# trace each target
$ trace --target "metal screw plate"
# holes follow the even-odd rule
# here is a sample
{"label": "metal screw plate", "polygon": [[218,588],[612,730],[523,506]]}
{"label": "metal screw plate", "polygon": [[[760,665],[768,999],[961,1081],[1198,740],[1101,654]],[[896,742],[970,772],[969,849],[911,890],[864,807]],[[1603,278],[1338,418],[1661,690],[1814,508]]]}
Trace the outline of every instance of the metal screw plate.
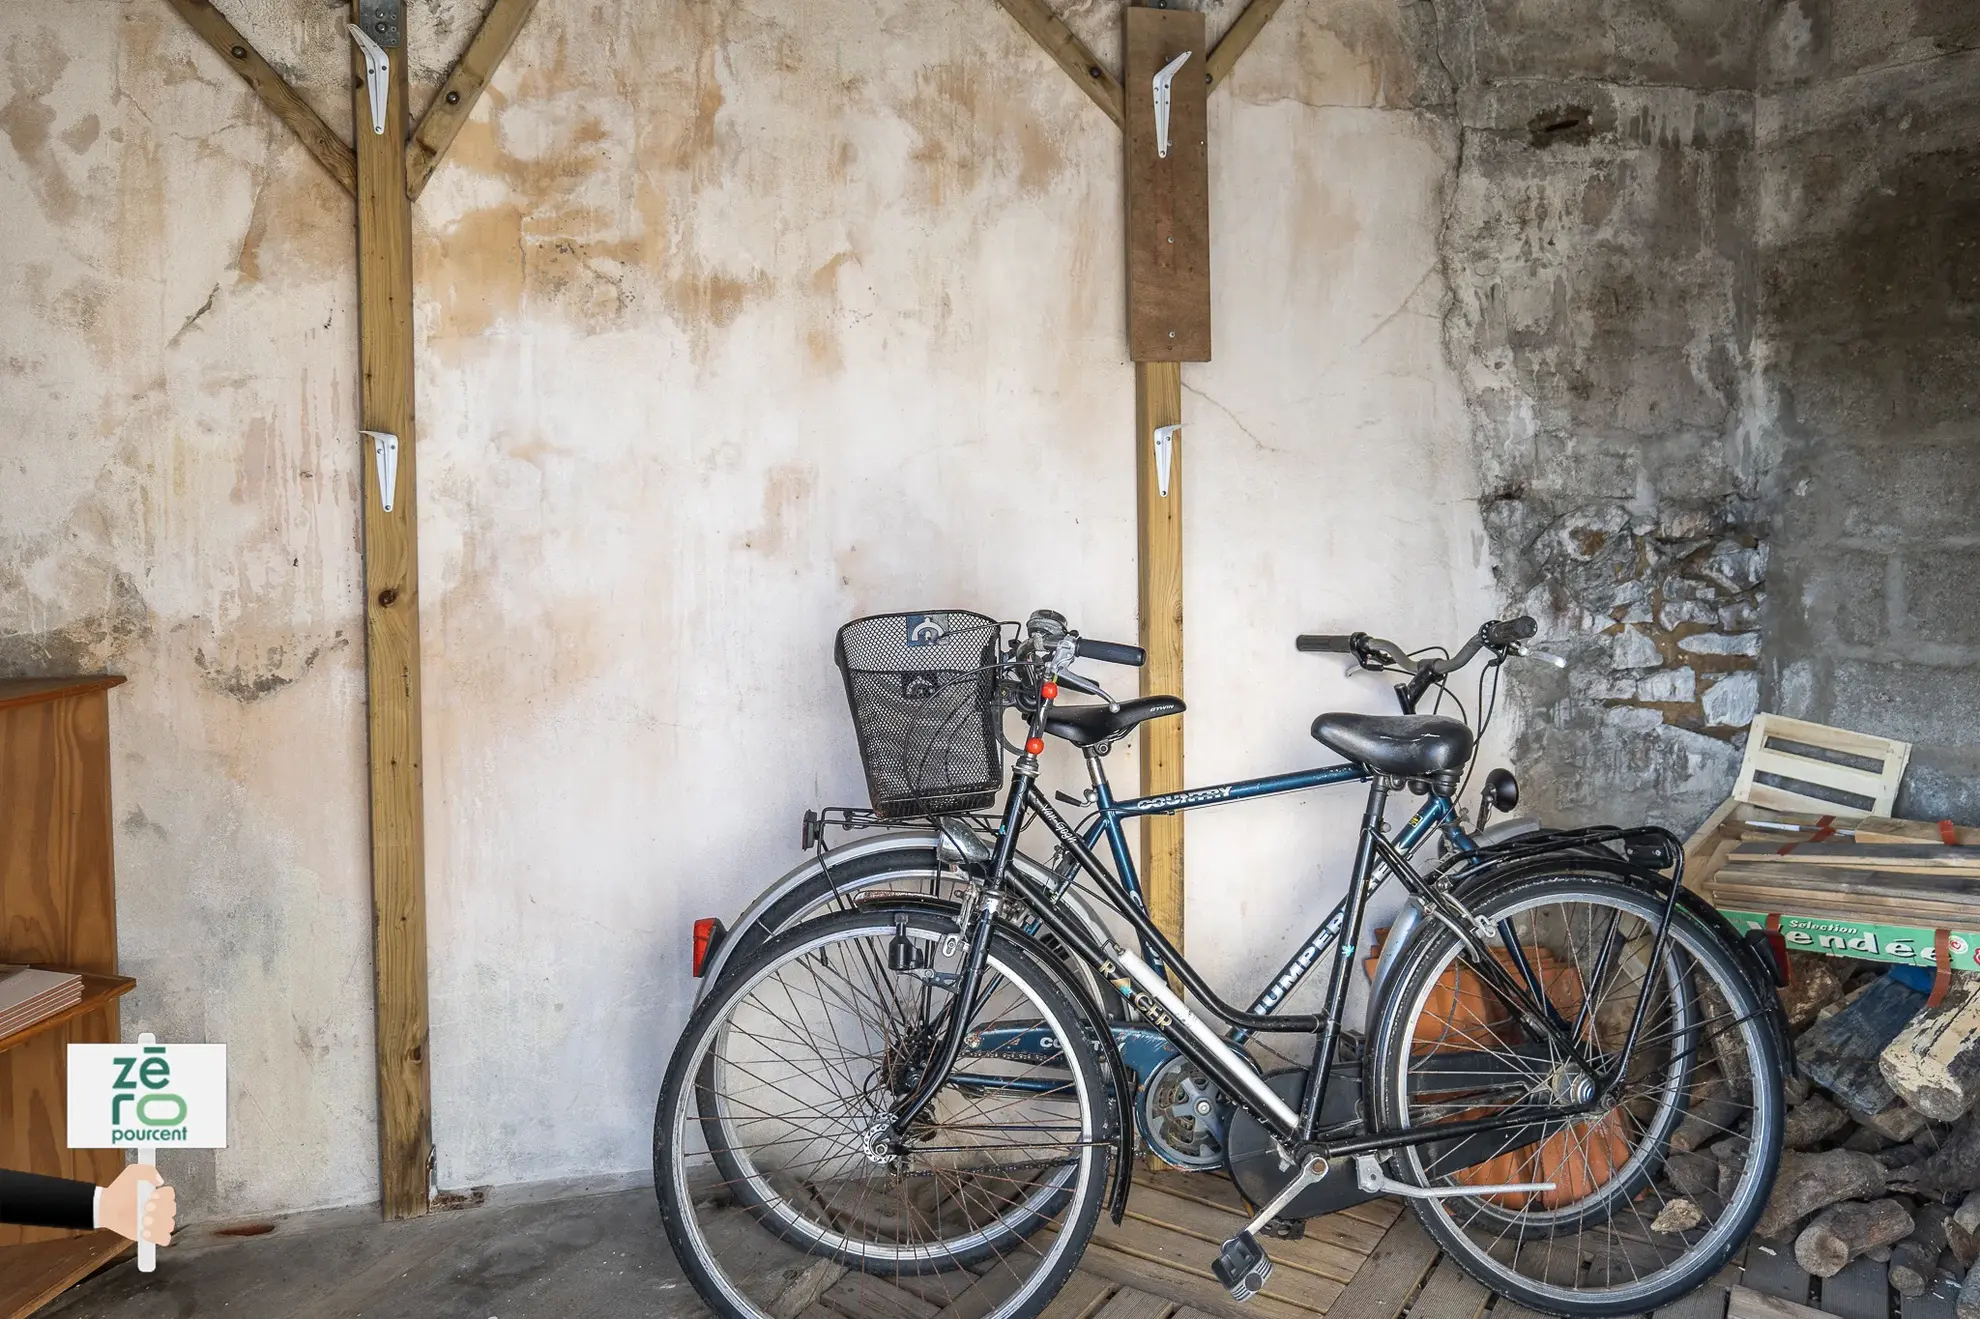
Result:
{"label": "metal screw plate", "polygon": [[358,24],[381,48],[398,48],[404,45],[404,0],[358,0]]}

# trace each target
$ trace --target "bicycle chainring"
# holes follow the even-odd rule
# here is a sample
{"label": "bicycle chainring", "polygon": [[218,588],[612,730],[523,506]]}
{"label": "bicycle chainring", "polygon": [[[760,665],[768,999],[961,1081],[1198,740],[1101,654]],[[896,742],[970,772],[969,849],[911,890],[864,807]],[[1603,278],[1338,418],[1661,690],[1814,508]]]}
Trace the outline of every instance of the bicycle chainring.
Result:
{"label": "bicycle chainring", "polygon": [[1159,1066],[1140,1090],[1136,1116],[1149,1149],[1171,1165],[1194,1171],[1219,1169],[1225,1164],[1225,1137],[1232,1106],[1206,1074],[1186,1057],[1178,1055]]}
{"label": "bicycle chainring", "polygon": [[[1260,1123],[1240,1109],[1232,1113],[1226,1132],[1230,1174],[1247,1201],[1255,1207],[1269,1203],[1295,1174],[1293,1165],[1281,1166],[1277,1143]],[[1352,1159],[1339,1159],[1322,1180],[1303,1191],[1280,1213],[1280,1220],[1306,1220],[1374,1197],[1357,1187]],[[1356,1117],[1361,1101],[1360,1067],[1354,1062],[1336,1062],[1319,1114],[1321,1127],[1350,1122]],[[1306,1068],[1291,1068],[1267,1073],[1266,1082],[1296,1113],[1301,1110],[1307,1078]]]}

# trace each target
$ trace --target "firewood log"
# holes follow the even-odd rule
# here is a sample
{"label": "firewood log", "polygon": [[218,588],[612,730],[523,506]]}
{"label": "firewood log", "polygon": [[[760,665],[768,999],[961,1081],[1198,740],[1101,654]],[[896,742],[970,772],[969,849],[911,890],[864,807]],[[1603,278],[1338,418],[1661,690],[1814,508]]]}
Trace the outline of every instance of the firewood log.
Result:
{"label": "firewood log", "polygon": [[1706,1154],[1677,1152],[1667,1157],[1664,1166],[1667,1180],[1680,1197],[1695,1199],[1703,1192],[1716,1192],[1721,1166],[1716,1158]]}
{"label": "firewood log", "polygon": [[1938,1260],[1947,1243],[1946,1224],[1950,1216],[1946,1206],[1931,1203],[1915,1214],[1912,1232],[1893,1248],[1888,1273],[1890,1285],[1902,1297],[1922,1296],[1935,1275]]}
{"label": "firewood log", "polygon": [[1889,1246],[1906,1237],[1913,1230],[1914,1220],[1901,1203],[1892,1198],[1868,1202],[1847,1202],[1833,1205],[1815,1216],[1797,1237],[1794,1247],[1795,1260],[1812,1275],[1826,1278],[1836,1276],[1853,1259],[1881,1246]]}
{"label": "firewood log", "polygon": [[1872,1126],[1866,1124],[1857,1126],[1841,1144],[1841,1148],[1862,1153],[1875,1154],[1885,1150],[1898,1143],[1890,1137]]}
{"label": "firewood log", "polygon": [[1670,1138],[1671,1149],[1682,1152],[1696,1151],[1719,1140],[1731,1131],[1744,1106],[1731,1098],[1726,1092],[1723,1082],[1715,1078],[1699,1083],[1698,1090],[1691,1099],[1687,1113]]}
{"label": "firewood log", "polygon": [[1848,971],[1848,960],[1821,954],[1790,951],[1789,958],[1791,984],[1779,991],[1782,1005],[1786,1012],[1790,1030],[1797,1033],[1813,1024],[1819,1011],[1842,996]]}
{"label": "firewood log", "polygon": [[1891,1106],[1896,1096],[1879,1071],[1878,1057],[1923,1005],[1926,995],[1887,975],[1871,981],[1859,997],[1845,1001],[1845,1007],[1803,1032],[1794,1044],[1799,1069],[1860,1119],[1863,1115],[1880,1113]]}
{"label": "firewood log", "polygon": [[1862,1124],[1893,1142],[1902,1143],[1911,1141],[1925,1129],[1928,1120],[1925,1115],[1905,1104],[1899,1102],[1879,1112],[1860,1119]]}
{"label": "firewood log", "polygon": [[1767,1238],[1783,1238],[1801,1219],[1836,1202],[1883,1195],[1888,1175],[1871,1155],[1847,1150],[1832,1150],[1810,1154],[1788,1152],[1783,1157],[1772,1195],[1755,1228],[1755,1234]]}
{"label": "firewood log", "polygon": [[1719,1142],[1707,1151],[1716,1161],[1717,1168],[1715,1192],[1722,1201],[1732,1195],[1746,1167],[1750,1146],[1749,1140],[1743,1136],[1735,1136]]}
{"label": "firewood log", "polygon": [[1950,1123],[1965,1114],[1980,1100],[1980,974],[1958,973],[1945,1000],[1937,1007],[1920,1010],[1879,1055],[1879,1068],[1886,1082],[1909,1105],[1933,1120]]}
{"label": "firewood log", "polygon": [[1847,1112],[1824,1095],[1815,1094],[1803,1103],[1791,1109],[1784,1122],[1783,1143],[1785,1148],[1797,1150],[1810,1148],[1847,1127],[1852,1122]]}
{"label": "firewood log", "polygon": [[1925,1159],[1892,1174],[1891,1180],[1905,1189],[1930,1198],[1936,1198],[1965,1193],[1980,1186],[1980,1124],[1970,1114],[1948,1132],[1935,1152]]}
{"label": "firewood log", "polygon": [[1962,1269],[1971,1267],[1980,1255],[1980,1189],[1968,1194],[1946,1221],[1945,1228],[1948,1245]]}
{"label": "firewood log", "polygon": [[1957,1319],[1980,1319],[1980,1264],[1976,1264],[1968,1271],[1959,1291],[1955,1309]]}

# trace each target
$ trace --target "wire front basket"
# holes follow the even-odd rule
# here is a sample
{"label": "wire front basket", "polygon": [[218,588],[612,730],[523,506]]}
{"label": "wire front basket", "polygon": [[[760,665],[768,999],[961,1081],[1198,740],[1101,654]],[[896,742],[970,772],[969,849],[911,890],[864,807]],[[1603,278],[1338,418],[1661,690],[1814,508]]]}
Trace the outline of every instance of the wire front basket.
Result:
{"label": "wire front basket", "polygon": [[842,672],[874,811],[884,818],[979,810],[994,803],[1003,778],[996,694],[999,624],[977,613],[950,610],[873,616],[848,622],[838,633],[834,656]]}

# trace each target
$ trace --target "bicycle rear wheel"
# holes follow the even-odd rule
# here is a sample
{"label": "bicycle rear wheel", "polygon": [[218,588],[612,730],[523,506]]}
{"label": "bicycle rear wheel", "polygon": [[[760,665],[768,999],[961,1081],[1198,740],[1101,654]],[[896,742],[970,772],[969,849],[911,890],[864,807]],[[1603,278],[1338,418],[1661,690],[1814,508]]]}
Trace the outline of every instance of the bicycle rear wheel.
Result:
{"label": "bicycle rear wheel", "polygon": [[[1048,971],[1013,941],[993,934],[982,986],[972,1003],[960,1003],[953,983],[963,955],[955,922],[937,911],[881,908],[810,920],[773,939],[720,983],[691,1020],[674,1054],[655,1117],[655,1183],[670,1241],[702,1299],[730,1319],[801,1319],[827,1294],[836,1310],[884,1314],[922,1308],[898,1295],[904,1291],[940,1306],[966,1290],[985,1319],[1026,1319],[1044,1306],[1076,1265],[1104,1200],[1108,1159],[1106,1081],[1082,1016]],[[915,1084],[958,1013],[967,1032],[1017,1024],[1042,1026],[1058,1045],[1049,1059],[968,1054],[894,1151],[874,1145],[873,1134]],[[916,971],[890,971],[890,946],[899,938],[927,959]]]}
{"label": "bicycle rear wheel", "polygon": [[[1770,1193],[1782,1139],[1781,1071],[1757,990],[1718,935],[1679,908],[1662,968],[1650,965],[1664,905],[1660,896],[1602,874],[1567,872],[1522,879],[1468,898],[1472,910],[1502,931],[1493,959],[1517,982],[1539,985],[1528,1006],[1551,1014],[1573,1046],[1564,1049],[1492,990],[1460,938],[1443,926],[1425,927],[1403,951],[1379,1012],[1369,1084],[1376,1120],[1383,1130],[1522,1112],[1534,1119],[1515,1130],[1403,1148],[1389,1158],[1396,1179],[1425,1188],[1552,1182],[1550,1192],[1481,1194],[1410,1202],[1427,1229],[1478,1281],[1532,1309],[1579,1316],[1633,1314],[1665,1304],[1711,1277],[1747,1235]],[[1713,1147],[1721,1170],[1709,1186],[1699,1182],[1694,1164],[1674,1180],[1665,1158],[1681,1125],[1688,1148]],[[1640,1004],[1643,1019],[1633,1052],[1621,1054]]]}

